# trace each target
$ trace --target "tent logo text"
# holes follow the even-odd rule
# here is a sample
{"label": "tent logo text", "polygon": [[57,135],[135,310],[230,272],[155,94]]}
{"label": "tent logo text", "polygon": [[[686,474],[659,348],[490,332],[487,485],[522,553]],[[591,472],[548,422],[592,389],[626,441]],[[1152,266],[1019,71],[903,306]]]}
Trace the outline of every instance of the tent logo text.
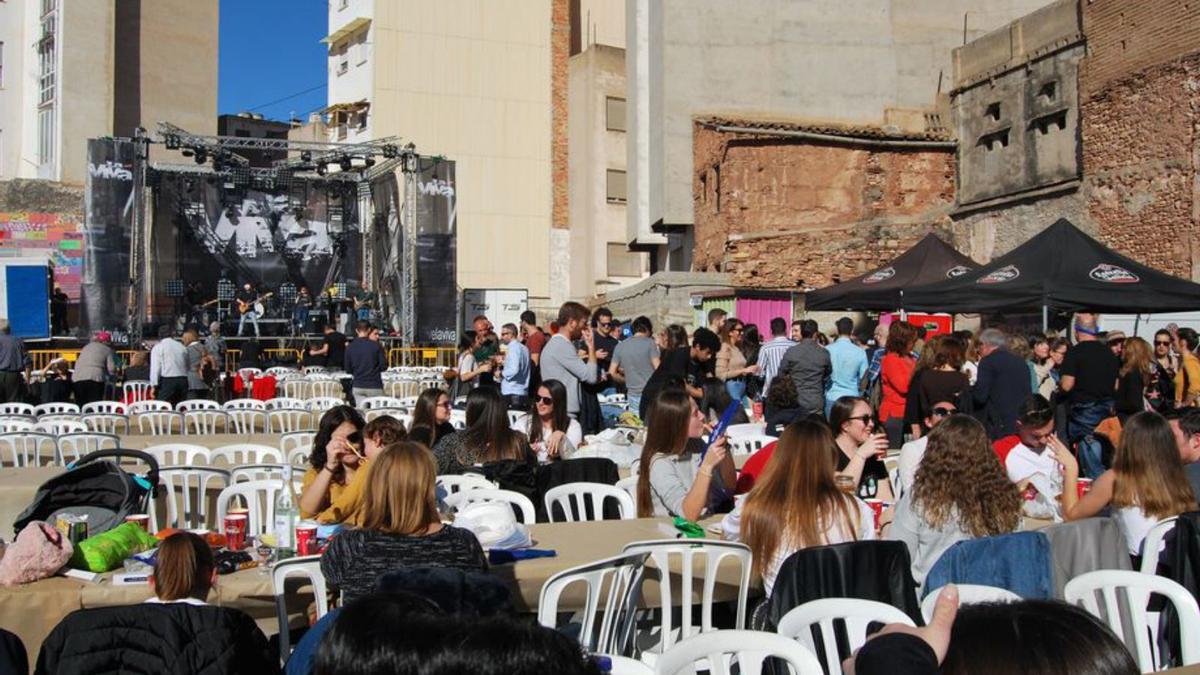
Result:
{"label": "tent logo text", "polygon": [[971,270],[965,266],[960,265],[952,268],[947,271],[945,276],[951,279],[959,277],[969,272]]}
{"label": "tent logo text", "polygon": [[975,283],[986,284],[997,284],[1011,281],[1019,277],[1020,273],[1019,269],[1014,265],[1008,265],[994,271],[979,279]]}
{"label": "tent logo text", "polygon": [[1090,271],[1089,277],[1097,281],[1105,283],[1137,283],[1141,280],[1137,275],[1122,267],[1109,264],[1099,264]]}
{"label": "tent logo text", "polygon": [[862,283],[867,284],[873,284],[881,282],[891,278],[895,276],[895,271],[893,267],[889,267],[884,269],[876,271],[864,279]]}

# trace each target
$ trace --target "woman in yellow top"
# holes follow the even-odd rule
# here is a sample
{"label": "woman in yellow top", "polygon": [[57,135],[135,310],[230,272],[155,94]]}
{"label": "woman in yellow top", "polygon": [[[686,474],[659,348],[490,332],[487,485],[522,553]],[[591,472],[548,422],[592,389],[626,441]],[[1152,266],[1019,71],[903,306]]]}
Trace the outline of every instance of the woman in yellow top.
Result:
{"label": "woman in yellow top", "polygon": [[[383,415],[366,424],[361,433],[363,448],[361,457],[352,449],[337,459],[343,471],[347,471],[345,460],[354,462],[351,476],[342,484],[335,483],[332,477],[336,471],[335,460],[330,457],[332,451],[326,453],[326,463],[319,469],[310,468],[305,475],[304,492],[301,497],[302,517],[314,518],[320,522],[328,524],[344,522],[353,525],[361,525],[365,488],[368,478],[367,465],[389,445],[406,440],[407,434],[402,422],[388,415]],[[317,491],[323,481],[328,485],[328,504],[316,506],[310,511],[306,508],[305,497],[320,498]],[[344,423],[349,428],[353,423],[341,422],[331,434],[331,441],[324,447],[337,449],[337,429]],[[352,434],[345,442],[354,443],[356,438]],[[315,506],[311,503],[306,506]]]}
{"label": "woman in yellow top", "polygon": [[1185,327],[1177,329],[1176,338],[1176,347],[1180,357],[1180,363],[1175,378],[1175,401],[1177,407],[1187,407],[1196,406],[1200,397],[1200,361],[1195,354],[1199,339],[1197,332],[1193,329]]}
{"label": "woman in yellow top", "polygon": [[311,465],[303,477],[303,488],[299,502],[302,517],[308,519],[316,518],[324,522],[340,522],[343,514],[334,506],[341,501],[357,474],[362,473],[361,434],[364,424],[362,416],[352,407],[343,405],[332,408],[321,417],[309,460]]}

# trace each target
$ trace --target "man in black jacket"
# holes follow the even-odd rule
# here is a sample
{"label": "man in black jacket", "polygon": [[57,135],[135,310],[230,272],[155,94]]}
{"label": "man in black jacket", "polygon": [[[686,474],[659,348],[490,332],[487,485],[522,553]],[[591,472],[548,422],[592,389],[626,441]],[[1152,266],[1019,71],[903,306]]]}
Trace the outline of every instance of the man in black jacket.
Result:
{"label": "man in black jacket", "polygon": [[979,334],[981,359],[973,395],[974,402],[991,439],[995,440],[1015,433],[1015,424],[1021,405],[1032,392],[1032,380],[1029,367],[1025,361],[1007,349],[1007,336],[1000,329],[988,328]]}

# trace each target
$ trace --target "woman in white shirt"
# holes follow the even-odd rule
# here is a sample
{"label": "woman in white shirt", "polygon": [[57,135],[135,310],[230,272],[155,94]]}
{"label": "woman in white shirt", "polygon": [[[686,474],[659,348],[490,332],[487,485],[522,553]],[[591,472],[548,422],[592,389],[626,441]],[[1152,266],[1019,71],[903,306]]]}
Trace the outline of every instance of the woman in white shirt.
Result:
{"label": "woman in white shirt", "polygon": [[863,501],[839,490],[834,480],[835,466],[831,450],[833,439],[829,428],[824,423],[806,420],[789,425],[782,434],[762,474],[752,489],[722,521],[724,538],[745,542],[752,549],[754,571],[762,577],[767,594],[771,593],[779,567],[793,553],[804,548],[875,538],[874,513]]}
{"label": "woman in white shirt", "polygon": [[1070,521],[1094,516],[1111,504],[1131,556],[1140,556],[1144,537],[1158,520],[1197,510],[1197,500],[1182,468],[1177,442],[1169,422],[1162,416],[1153,412],[1142,412],[1131,416],[1123,426],[1119,444],[1114,455],[1113,466],[1095,480],[1090,490],[1082,499],[1078,498],[1077,487],[1079,469],[1078,462],[1069,454],[1062,458],[1064,466],[1064,483],[1062,501],[1064,519]]}
{"label": "woman in white shirt", "polygon": [[551,379],[542,382],[537,389],[530,412],[517,418],[512,428],[527,435],[530,445],[538,455],[540,462],[562,458],[569,458],[582,443],[582,431],[579,422],[569,416],[567,412],[567,396],[565,386],[557,380]]}
{"label": "woman in white shirt", "polygon": [[653,422],[647,429],[647,437],[642,451],[637,488],[637,509],[639,517],[664,516],[680,516],[694,522],[709,513],[710,497],[736,485],[736,470],[727,449],[724,435],[716,439],[706,451],[700,438],[704,431],[705,418],[692,398],[683,389],[667,388],[660,392],[653,404]]}

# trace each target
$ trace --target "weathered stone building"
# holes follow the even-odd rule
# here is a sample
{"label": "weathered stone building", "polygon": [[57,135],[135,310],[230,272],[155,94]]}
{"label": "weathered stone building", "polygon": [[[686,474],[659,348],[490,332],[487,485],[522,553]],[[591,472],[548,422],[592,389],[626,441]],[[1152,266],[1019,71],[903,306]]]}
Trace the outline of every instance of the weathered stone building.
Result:
{"label": "weathered stone building", "polygon": [[1129,256],[1176,275],[1200,278],[1200,3],[1161,0],[1127,3],[1110,0],[1059,0],[954,50],[949,102],[931,100],[925,117],[888,110],[882,127],[855,127],[703,117],[694,120],[695,269],[727,272],[735,285],[757,287],[817,287],[852,276],[898,253],[933,230],[981,263],[1007,251],[1063,216]]}
{"label": "weathered stone building", "polygon": [[[856,275],[903,251],[934,228],[949,236],[949,216],[954,204],[955,146],[943,129],[904,132],[897,127],[855,127],[708,118],[695,122],[695,269],[727,272],[736,286],[791,288],[820,287]],[[916,115],[915,125],[926,126],[925,116]]]}

